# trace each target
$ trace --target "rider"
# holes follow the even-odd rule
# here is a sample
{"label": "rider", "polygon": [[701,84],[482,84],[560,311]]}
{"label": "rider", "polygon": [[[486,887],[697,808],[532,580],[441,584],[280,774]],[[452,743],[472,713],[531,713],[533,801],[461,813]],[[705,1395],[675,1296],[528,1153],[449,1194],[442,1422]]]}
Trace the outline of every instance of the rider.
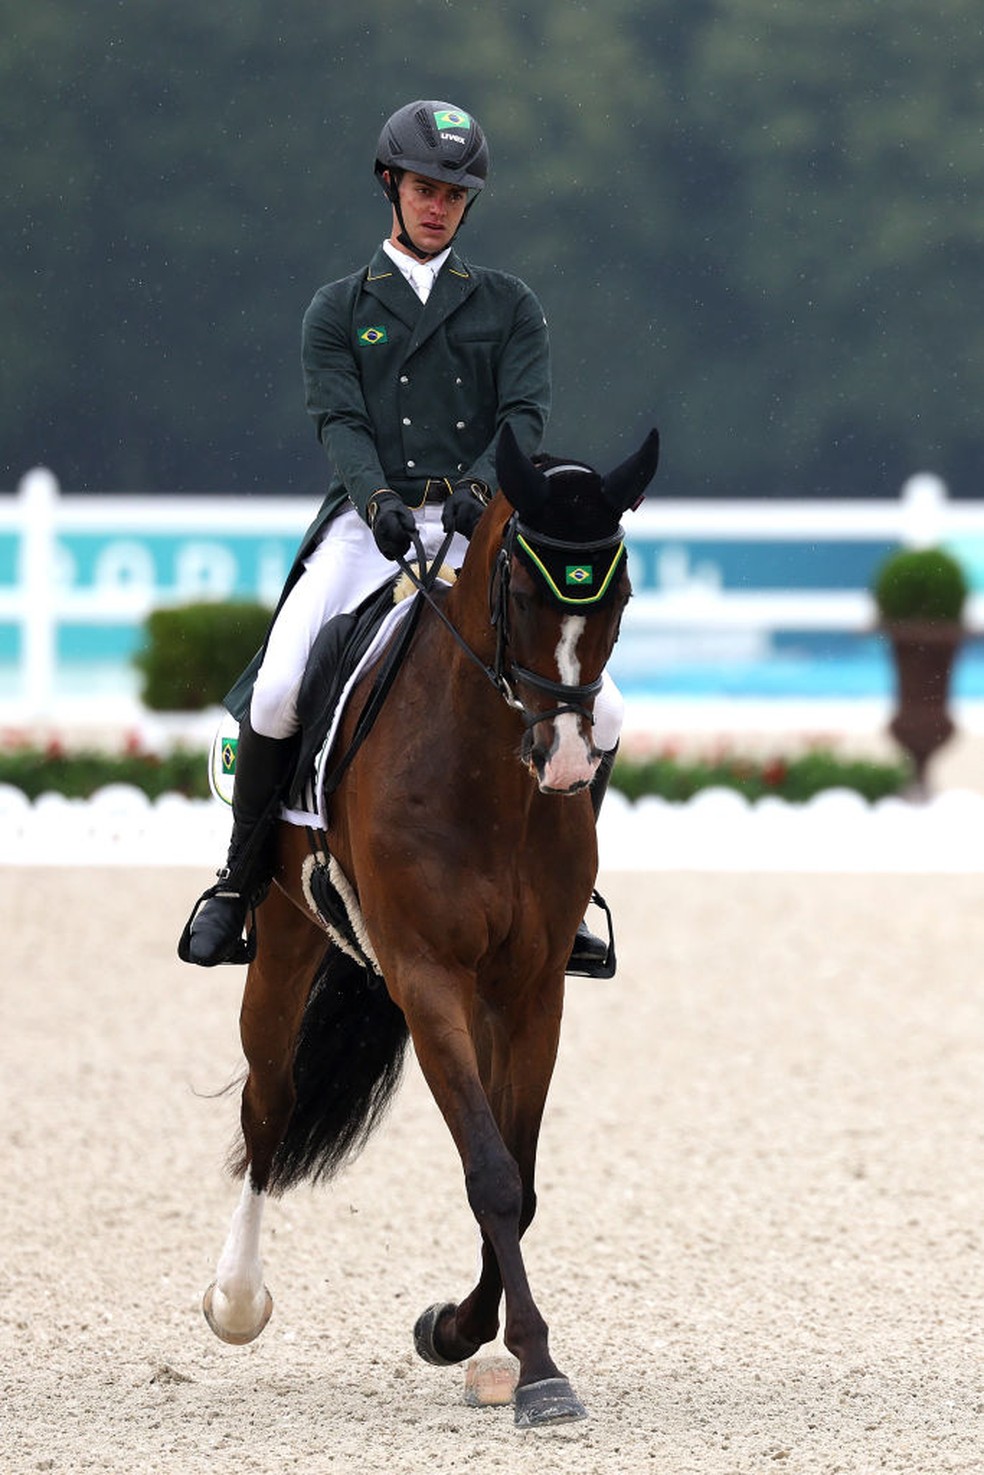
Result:
{"label": "rider", "polygon": [[[328,618],[355,608],[393,575],[393,560],[406,554],[415,531],[431,559],[447,533],[454,533],[447,560],[457,566],[495,485],[495,450],[499,430],[507,421],[528,456],[539,447],[550,407],[549,339],[543,311],[533,293],[515,276],[465,263],[452,248],[455,236],[486,180],[489,158],[484,132],[472,115],[445,102],[421,100],[398,109],[381,129],[374,171],[391,208],[392,228],[367,268],[319,289],[303,318],[302,353],[308,413],[335,469],[324,502],[301,544],[261,654],[226,699],[231,713],[240,718],[230,851],[217,883],[200,898],[178,947],[183,960],[206,966],[242,959],[245,920],[271,879],[273,829],[296,751],[298,692],[311,645]],[[614,750],[621,720],[621,699],[609,681],[596,702],[596,723]],[[606,945],[581,925],[571,970],[588,973],[606,954]],[[597,811],[615,755],[607,751],[591,792]]]}

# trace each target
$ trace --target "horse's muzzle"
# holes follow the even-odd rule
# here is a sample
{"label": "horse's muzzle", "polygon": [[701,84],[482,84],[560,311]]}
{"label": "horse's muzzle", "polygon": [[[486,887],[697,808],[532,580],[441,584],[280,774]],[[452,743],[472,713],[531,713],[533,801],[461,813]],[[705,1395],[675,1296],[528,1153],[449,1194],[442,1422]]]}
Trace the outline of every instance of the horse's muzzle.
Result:
{"label": "horse's muzzle", "polygon": [[536,777],[541,792],[564,795],[574,794],[591,785],[601,758],[589,742],[579,734],[562,742],[555,741],[549,750],[534,742],[530,746],[528,761]]}

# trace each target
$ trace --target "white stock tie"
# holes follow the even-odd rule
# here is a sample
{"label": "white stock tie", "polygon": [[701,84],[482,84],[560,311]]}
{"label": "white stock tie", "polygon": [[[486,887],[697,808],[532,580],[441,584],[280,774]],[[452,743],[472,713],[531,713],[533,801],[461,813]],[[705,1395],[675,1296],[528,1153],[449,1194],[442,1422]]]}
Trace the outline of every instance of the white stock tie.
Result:
{"label": "white stock tie", "polygon": [[415,291],[422,303],[427,302],[433,282],[433,273],[424,265],[410,264],[411,281]]}

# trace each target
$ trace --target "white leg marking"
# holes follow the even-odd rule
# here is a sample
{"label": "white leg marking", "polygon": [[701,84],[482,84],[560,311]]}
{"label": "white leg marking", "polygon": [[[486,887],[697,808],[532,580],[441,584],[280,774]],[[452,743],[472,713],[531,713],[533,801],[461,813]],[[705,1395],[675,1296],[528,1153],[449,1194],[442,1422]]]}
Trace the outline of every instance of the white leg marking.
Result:
{"label": "white leg marking", "polygon": [[219,1259],[211,1301],[211,1314],[223,1333],[234,1339],[244,1338],[264,1324],[269,1312],[267,1308],[268,1296],[263,1283],[263,1268],[259,1250],[260,1231],[266,1194],[253,1191],[247,1174],[238,1205],[234,1213],[226,1241]]}

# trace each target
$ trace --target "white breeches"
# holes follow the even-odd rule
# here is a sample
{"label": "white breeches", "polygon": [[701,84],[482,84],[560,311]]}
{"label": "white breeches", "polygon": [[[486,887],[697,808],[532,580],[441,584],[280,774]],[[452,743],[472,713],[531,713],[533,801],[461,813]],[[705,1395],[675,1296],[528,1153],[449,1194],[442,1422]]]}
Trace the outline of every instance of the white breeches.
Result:
{"label": "white breeches", "polygon": [[[333,616],[351,611],[394,576],[395,565],[378,551],[370,529],[352,506],[339,513],[327,526],[321,538],[304,563],[304,570],[285,600],[270,632],[263,661],[257,675],[250,706],[250,721],[254,731],[268,738],[286,738],[298,730],[297,699],[309,652],[323,625]],[[603,752],[615,747],[623,721],[624,701],[607,672],[595,703],[594,745]],[[415,512],[418,531],[427,559],[433,558],[444,540],[440,504],[426,504]],[[446,556],[448,564],[460,568],[467,550],[467,541],[456,533]]]}

